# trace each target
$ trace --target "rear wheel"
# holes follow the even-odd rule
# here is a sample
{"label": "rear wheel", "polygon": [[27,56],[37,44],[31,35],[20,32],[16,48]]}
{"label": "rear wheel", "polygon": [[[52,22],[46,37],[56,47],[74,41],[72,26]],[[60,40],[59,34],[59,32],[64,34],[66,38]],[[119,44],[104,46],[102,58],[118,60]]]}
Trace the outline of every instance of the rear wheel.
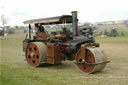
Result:
{"label": "rear wheel", "polygon": [[30,43],[27,47],[26,52],[26,56],[27,62],[31,65],[35,67],[40,66],[41,63],[46,61],[46,47],[44,43],[38,42],[34,42]]}

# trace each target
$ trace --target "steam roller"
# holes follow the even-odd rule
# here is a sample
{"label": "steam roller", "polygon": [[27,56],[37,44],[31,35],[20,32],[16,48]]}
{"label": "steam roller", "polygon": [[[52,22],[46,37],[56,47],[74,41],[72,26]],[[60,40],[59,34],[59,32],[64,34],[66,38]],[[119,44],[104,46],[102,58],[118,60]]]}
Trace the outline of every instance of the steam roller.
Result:
{"label": "steam roller", "polygon": [[[23,51],[25,52],[27,63],[34,67],[38,67],[45,63],[46,64],[52,65],[61,64],[62,62],[63,61],[68,60],[72,61],[75,60],[74,62],[78,67],[81,71],[88,73],[94,73],[103,70],[108,62],[107,58],[104,52],[100,48],[100,47],[99,43],[96,43],[94,38],[92,34],[92,32],[84,30],[84,34],[78,35],[78,30],[79,30],[78,26],[77,11],[73,11],[72,14],[73,15],[64,15],[55,17],[47,18],[35,19],[24,21],[24,24],[29,24],[29,38],[26,37],[23,42]],[[57,27],[55,32],[47,32],[45,26],[47,27],[49,25],[54,25],[52,24],[57,25],[55,24],[60,25],[58,29]],[[33,38],[31,32],[33,28],[32,29],[31,24],[33,24],[35,25],[35,29],[37,29],[36,34],[36,36],[33,35]],[[71,32],[71,28],[66,27],[67,25],[72,25],[72,31]],[[57,31],[59,29],[61,29],[61,31]],[[89,29],[91,29],[90,26]],[[83,30],[79,31],[82,32],[82,31]]]}

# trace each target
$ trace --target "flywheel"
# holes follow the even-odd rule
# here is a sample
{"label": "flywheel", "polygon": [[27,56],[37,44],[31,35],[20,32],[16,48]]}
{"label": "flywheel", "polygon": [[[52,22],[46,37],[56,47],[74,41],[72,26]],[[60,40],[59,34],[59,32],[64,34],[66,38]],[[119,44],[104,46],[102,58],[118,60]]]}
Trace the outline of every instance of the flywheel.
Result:
{"label": "flywheel", "polygon": [[96,71],[101,71],[103,68],[104,70],[104,68],[106,65],[108,61],[107,62],[107,58],[104,52],[98,47],[87,47],[86,50],[85,59],[84,61],[82,57],[82,53],[83,52],[79,51],[76,58],[76,62],[80,62],[78,63],[77,64],[81,71],[82,70],[84,72],[91,73],[98,72]]}
{"label": "flywheel", "polygon": [[31,65],[35,67],[37,67],[41,65],[41,63],[46,61],[46,52],[47,54],[46,49],[46,45],[44,43],[40,42],[33,42],[29,44],[28,45],[26,51],[26,56],[27,62]]}

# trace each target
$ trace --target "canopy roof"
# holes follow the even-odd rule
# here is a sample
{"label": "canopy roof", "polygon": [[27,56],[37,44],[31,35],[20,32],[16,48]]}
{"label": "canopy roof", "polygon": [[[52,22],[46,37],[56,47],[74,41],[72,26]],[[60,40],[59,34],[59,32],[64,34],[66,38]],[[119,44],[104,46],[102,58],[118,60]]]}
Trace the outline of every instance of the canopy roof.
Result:
{"label": "canopy roof", "polygon": [[61,16],[54,17],[46,18],[34,19],[25,21],[22,23],[27,24],[38,24],[39,23],[43,25],[57,24],[61,24],[66,22],[67,23],[72,23],[72,16],[70,15],[63,15]]}

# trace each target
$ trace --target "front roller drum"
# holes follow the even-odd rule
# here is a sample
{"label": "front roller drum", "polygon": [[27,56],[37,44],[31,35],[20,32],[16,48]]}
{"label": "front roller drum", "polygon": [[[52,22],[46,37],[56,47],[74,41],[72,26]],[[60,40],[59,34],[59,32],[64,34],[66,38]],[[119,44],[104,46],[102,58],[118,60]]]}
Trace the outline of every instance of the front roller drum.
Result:
{"label": "front roller drum", "polygon": [[46,52],[47,54],[46,49],[46,45],[44,43],[40,42],[33,42],[29,44],[28,45],[26,51],[26,57],[28,64],[32,65],[32,66],[36,67],[40,66],[42,62],[46,62]]}
{"label": "front roller drum", "polygon": [[105,67],[107,62],[107,58],[103,51],[98,47],[88,47],[86,48],[85,61],[82,57],[82,53],[83,52],[79,51],[76,58],[76,62],[80,62],[78,63],[77,64],[81,71],[82,70],[84,72],[89,73],[93,73],[98,71],[102,71],[101,70],[105,68],[103,67]]}

